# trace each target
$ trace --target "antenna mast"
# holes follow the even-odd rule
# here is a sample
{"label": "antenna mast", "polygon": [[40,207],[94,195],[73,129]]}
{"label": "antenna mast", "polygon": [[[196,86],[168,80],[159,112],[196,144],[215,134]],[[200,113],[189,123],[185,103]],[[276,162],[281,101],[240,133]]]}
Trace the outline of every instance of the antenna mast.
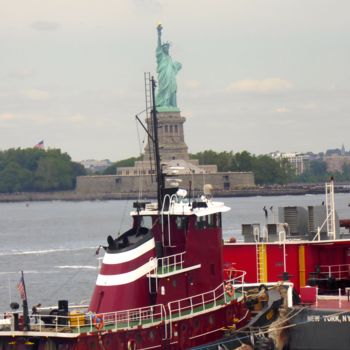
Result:
{"label": "antenna mast", "polygon": [[161,166],[160,161],[159,147],[158,138],[158,126],[157,113],[155,99],[155,93],[156,83],[153,76],[151,79],[152,101],[152,118],[153,132],[153,136],[154,154],[156,167],[157,183],[157,195],[158,207],[158,211],[161,210],[162,204],[162,194],[164,186]]}

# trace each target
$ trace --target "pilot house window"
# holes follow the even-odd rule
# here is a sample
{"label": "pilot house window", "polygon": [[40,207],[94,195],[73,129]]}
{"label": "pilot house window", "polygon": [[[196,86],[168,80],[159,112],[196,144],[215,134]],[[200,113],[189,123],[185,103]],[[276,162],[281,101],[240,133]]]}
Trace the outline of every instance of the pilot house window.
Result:
{"label": "pilot house window", "polygon": [[201,217],[196,217],[196,228],[203,229],[207,227],[207,221],[206,216],[199,216]]}
{"label": "pilot house window", "polygon": [[196,227],[200,229],[206,228],[209,227],[221,227],[221,214],[219,213],[215,214],[213,214],[196,218]]}
{"label": "pilot house window", "polygon": [[187,228],[187,223],[188,221],[186,216],[180,216],[176,217],[176,225],[177,229],[182,230],[183,230]]}

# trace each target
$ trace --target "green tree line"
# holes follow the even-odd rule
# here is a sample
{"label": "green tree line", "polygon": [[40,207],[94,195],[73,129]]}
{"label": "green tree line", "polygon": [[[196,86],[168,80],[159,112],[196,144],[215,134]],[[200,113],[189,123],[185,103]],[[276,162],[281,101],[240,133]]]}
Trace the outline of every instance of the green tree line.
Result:
{"label": "green tree line", "polygon": [[273,159],[267,155],[253,155],[246,151],[238,153],[228,152],[215,152],[211,150],[208,150],[191,155],[191,158],[198,159],[200,164],[216,164],[219,171],[254,171],[256,184],[276,184],[299,183],[316,183],[328,181],[332,177],[337,181],[350,181],[350,165],[346,164],[342,167],[342,172],[331,172],[327,171],[327,163],[321,159],[311,160],[307,169],[303,174],[296,176],[294,170],[286,159],[279,160]]}
{"label": "green tree line", "polygon": [[[19,148],[0,151],[0,193],[28,192],[35,191],[41,192],[50,191],[70,190],[75,188],[77,175],[86,175],[86,171],[80,163],[73,162],[67,153],[63,153],[58,149],[45,150],[32,148],[24,149]],[[246,151],[235,153],[231,151],[217,152],[209,150],[189,155],[193,159],[198,159],[200,165],[215,164],[220,172],[233,171],[252,171],[255,176],[255,182],[259,185],[284,184],[295,182],[310,183],[327,181],[332,175],[337,181],[350,181],[350,165],[344,165],[342,173],[329,173],[325,162],[321,160],[315,160],[310,162],[308,170],[297,176],[287,160],[276,160],[266,155],[253,155]],[[131,157],[114,163],[102,173],[105,174],[116,174],[118,167],[133,166],[136,161],[142,157]]]}
{"label": "green tree line", "polygon": [[22,149],[11,149],[4,151],[0,151],[0,193],[28,192],[35,191],[41,192],[48,191],[70,190],[75,188],[76,180],[76,176],[86,174],[84,167],[80,164],[72,161],[70,157],[67,153],[63,153],[58,149],[53,149],[45,150],[32,148]]}
{"label": "green tree line", "polygon": [[[320,159],[310,161],[308,169],[302,174],[296,177],[295,171],[291,166],[287,159],[280,160],[274,159],[267,155],[254,155],[246,151],[239,152],[235,153],[231,151],[216,152],[212,150],[204,150],[206,151],[190,154],[190,158],[198,160],[200,165],[208,165],[210,164],[217,165],[219,172],[228,172],[226,171],[239,172],[252,171],[255,176],[255,182],[259,185],[285,184],[292,183],[313,183],[326,182],[332,175],[338,181],[350,181],[350,165],[344,165],[342,171],[334,173],[328,172],[326,163]],[[103,172],[103,174],[116,174],[118,167],[130,166],[134,166],[135,161],[141,159],[141,157],[132,157],[117,162],[112,165]]]}
{"label": "green tree line", "polygon": [[284,159],[282,160],[277,160],[273,159],[267,155],[253,155],[246,151],[236,153],[224,151],[222,152],[217,152],[210,150],[205,151],[189,155],[193,159],[198,159],[201,165],[214,164],[218,166],[218,171],[223,172],[229,171],[236,172],[243,172],[250,171],[254,172],[256,184],[286,184],[293,176],[293,171],[288,161]]}
{"label": "green tree line", "polygon": [[138,156],[140,157],[132,157],[122,160],[116,162],[111,165],[102,172],[103,175],[115,175],[117,172],[117,168],[120,167],[133,167],[135,163],[135,161],[143,159],[142,158],[142,156]]}

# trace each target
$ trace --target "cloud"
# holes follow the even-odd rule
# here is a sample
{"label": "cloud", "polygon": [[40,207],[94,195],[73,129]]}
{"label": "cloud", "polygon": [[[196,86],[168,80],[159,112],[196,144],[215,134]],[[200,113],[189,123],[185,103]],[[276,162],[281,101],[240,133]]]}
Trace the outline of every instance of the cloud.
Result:
{"label": "cloud", "polygon": [[318,106],[316,103],[311,102],[306,104],[302,107],[306,110],[316,110]]}
{"label": "cloud", "polygon": [[185,83],[185,87],[192,89],[194,89],[198,88],[201,84],[198,80],[186,80]]}
{"label": "cloud", "polygon": [[226,91],[231,92],[256,93],[263,93],[278,92],[283,91],[289,89],[293,86],[290,81],[278,78],[269,78],[265,79],[259,80],[248,79],[236,81],[231,83],[226,89]]}
{"label": "cloud", "polygon": [[86,119],[86,117],[78,113],[79,114],[75,114],[68,117],[67,118],[66,120],[69,122],[73,123],[78,124],[85,121]]}
{"label": "cloud", "polygon": [[289,113],[290,111],[288,108],[284,107],[279,107],[274,110],[276,113]]}
{"label": "cloud", "polygon": [[9,73],[8,76],[9,78],[24,79],[30,77],[31,77],[34,75],[34,71],[32,69],[24,68],[20,68],[16,70]]}
{"label": "cloud", "polygon": [[31,28],[36,30],[41,31],[52,32],[57,30],[60,28],[60,24],[56,22],[50,21],[36,21],[31,24]]}
{"label": "cloud", "polygon": [[[121,97],[125,97],[127,92],[124,88],[119,88],[121,89],[112,89],[111,92],[112,96]],[[101,93],[105,94],[104,92]]]}
{"label": "cloud", "polygon": [[47,100],[50,96],[50,95],[47,91],[39,89],[30,89],[22,92],[23,95],[28,98],[32,100],[38,100],[36,101],[43,100]]}
{"label": "cloud", "polygon": [[3,121],[15,120],[16,119],[15,115],[14,115],[10,113],[3,113],[1,114],[0,115],[0,120]]}

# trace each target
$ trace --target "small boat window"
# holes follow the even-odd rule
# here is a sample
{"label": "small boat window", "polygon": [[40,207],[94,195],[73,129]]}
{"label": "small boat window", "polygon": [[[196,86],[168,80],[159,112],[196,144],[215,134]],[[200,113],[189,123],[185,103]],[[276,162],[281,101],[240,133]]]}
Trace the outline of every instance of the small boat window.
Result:
{"label": "small boat window", "polygon": [[207,218],[206,216],[202,216],[200,217],[196,217],[196,228],[203,229],[207,227]]}
{"label": "small boat window", "polygon": [[177,229],[182,230],[186,229],[187,227],[187,221],[188,223],[187,217],[183,216],[179,216],[177,217],[176,218],[176,225]]}
{"label": "small boat window", "polygon": [[218,214],[215,214],[216,227],[221,227],[221,213],[216,213]]}
{"label": "small boat window", "polygon": [[208,227],[215,227],[216,225],[215,218],[215,214],[211,214],[213,215],[208,215],[207,217]]}
{"label": "small boat window", "polygon": [[215,213],[217,214],[213,214],[201,217],[197,217],[196,220],[196,227],[201,229],[209,227],[221,227],[221,214],[219,213]]}

